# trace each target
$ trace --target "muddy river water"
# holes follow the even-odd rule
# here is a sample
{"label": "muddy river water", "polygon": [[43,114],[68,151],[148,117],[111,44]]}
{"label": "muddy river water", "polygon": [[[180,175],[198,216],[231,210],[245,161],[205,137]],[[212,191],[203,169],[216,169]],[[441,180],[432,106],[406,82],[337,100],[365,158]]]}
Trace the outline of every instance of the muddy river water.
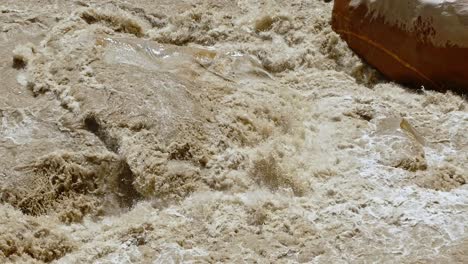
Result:
{"label": "muddy river water", "polygon": [[66,0],[2,0],[0,4],[0,174],[0,263],[409,263],[466,263],[468,259],[468,105],[465,97],[457,94],[412,89],[390,82],[360,60],[330,27],[332,2],[300,0],[283,1],[167,0],[70,1]]}

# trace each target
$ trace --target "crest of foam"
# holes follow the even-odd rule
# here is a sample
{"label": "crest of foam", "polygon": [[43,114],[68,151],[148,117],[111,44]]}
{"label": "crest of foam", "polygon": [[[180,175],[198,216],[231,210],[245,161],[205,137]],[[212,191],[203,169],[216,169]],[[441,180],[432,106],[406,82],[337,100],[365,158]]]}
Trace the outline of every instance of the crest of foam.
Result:
{"label": "crest of foam", "polygon": [[427,35],[427,38],[436,46],[449,46],[468,47],[468,0],[369,0],[352,0],[349,6],[356,7],[362,4],[366,5],[369,11],[368,15],[371,15],[373,19],[380,17],[384,19],[386,23],[399,26],[403,30],[410,32],[418,30],[417,23],[419,19],[429,27],[433,29],[434,34]]}

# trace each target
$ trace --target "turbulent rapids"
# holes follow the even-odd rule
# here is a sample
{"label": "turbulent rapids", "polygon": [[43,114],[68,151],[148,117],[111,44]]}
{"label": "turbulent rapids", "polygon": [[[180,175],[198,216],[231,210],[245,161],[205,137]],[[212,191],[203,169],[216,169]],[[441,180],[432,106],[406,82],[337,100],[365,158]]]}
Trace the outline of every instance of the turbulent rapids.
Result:
{"label": "turbulent rapids", "polygon": [[332,4],[325,1],[255,1],[251,0],[167,1],[163,0],[91,1],[4,0],[0,4],[0,64],[2,75],[0,82],[0,263],[417,263],[466,263],[468,208],[468,104],[463,95],[411,89],[387,80],[358,57],[331,27]]}

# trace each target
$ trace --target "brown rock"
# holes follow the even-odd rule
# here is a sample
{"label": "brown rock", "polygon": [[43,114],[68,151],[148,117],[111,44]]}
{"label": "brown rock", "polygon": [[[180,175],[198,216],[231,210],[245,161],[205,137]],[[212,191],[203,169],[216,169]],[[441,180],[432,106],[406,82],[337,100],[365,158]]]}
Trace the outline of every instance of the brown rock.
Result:
{"label": "brown rock", "polygon": [[[348,43],[349,47],[370,64],[374,66],[390,79],[405,84],[444,91],[450,89],[462,93],[468,93],[468,41],[464,34],[468,35],[468,24],[462,19],[468,17],[465,11],[468,7],[468,3],[460,1],[452,3],[441,1],[432,4],[417,0],[410,1],[410,5],[420,7],[402,15],[397,13],[398,5],[403,4],[398,1],[386,1],[386,5],[375,2],[371,3],[365,0],[356,1],[344,0],[335,0],[333,10],[332,27]],[[443,24],[447,21],[456,21],[457,25]],[[452,14],[446,10],[455,10]]]}

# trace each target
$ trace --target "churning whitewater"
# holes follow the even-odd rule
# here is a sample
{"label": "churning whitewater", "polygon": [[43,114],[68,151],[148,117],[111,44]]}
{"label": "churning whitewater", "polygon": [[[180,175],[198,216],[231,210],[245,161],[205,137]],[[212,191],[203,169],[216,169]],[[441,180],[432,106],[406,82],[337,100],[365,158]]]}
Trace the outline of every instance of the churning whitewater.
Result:
{"label": "churning whitewater", "polygon": [[128,0],[102,1],[34,0],[3,0],[0,4],[0,92],[0,263],[467,263],[468,185],[468,103],[462,95],[409,88],[390,82],[356,56],[330,27],[333,2],[314,0],[263,1],[251,0]]}

